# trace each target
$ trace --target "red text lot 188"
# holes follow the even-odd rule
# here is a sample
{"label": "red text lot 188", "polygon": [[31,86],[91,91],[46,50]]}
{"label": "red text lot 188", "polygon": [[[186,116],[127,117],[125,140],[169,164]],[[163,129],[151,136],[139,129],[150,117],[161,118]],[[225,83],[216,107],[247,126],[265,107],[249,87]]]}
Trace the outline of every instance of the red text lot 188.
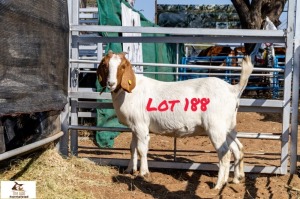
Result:
{"label": "red text lot 188", "polygon": [[[191,99],[185,98],[184,107],[184,111],[188,111],[190,108],[190,110],[195,111],[200,110],[204,112],[207,110],[207,106],[210,102],[210,99],[208,98],[193,98]],[[153,106],[152,103],[153,99],[149,97],[148,102],[146,108],[146,110],[150,112],[153,111],[157,111],[162,112],[167,111],[169,110],[173,112],[176,105],[180,103],[180,100],[165,100],[161,101],[157,107]]]}

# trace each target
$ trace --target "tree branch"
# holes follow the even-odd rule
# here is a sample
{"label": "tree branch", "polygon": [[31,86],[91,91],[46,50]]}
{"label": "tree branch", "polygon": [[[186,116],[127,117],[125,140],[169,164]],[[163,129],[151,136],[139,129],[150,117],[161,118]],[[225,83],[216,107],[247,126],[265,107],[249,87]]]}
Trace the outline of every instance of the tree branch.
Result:
{"label": "tree branch", "polygon": [[239,16],[242,28],[244,28],[249,29],[247,28],[249,27],[245,26],[250,19],[250,7],[249,0],[231,0],[232,3],[236,9],[237,12]]}
{"label": "tree branch", "polygon": [[286,4],[287,0],[280,0],[272,1],[268,0],[270,1],[266,1],[264,5],[263,3],[262,10],[262,18],[264,19],[268,16],[273,23],[276,25],[274,26],[279,26],[281,23],[279,19],[282,12],[283,12],[285,4]]}

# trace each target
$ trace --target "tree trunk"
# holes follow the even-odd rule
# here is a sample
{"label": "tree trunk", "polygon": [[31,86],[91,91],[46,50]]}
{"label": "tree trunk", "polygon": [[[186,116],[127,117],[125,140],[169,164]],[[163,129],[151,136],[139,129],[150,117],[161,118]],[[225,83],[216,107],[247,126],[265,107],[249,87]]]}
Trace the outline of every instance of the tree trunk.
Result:
{"label": "tree trunk", "polygon": [[[266,17],[268,16],[269,18],[275,25],[276,26],[280,25],[280,21],[279,18],[284,8],[284,6],[287,0],[252,0],[250,4],[250,0],[231,0],[239,16],[241,24],[242,29],[262,29],[264,24],[263,23]],[[245,46],[247,54],[250,54],[253,50],[255,44],[251,43],[253,44],[245,44]]]}

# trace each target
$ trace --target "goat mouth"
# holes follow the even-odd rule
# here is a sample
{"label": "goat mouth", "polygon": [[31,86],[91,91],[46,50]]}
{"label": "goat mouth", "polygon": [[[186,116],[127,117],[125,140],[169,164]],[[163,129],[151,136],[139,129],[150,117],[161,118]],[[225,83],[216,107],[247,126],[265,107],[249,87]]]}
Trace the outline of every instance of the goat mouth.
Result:
{"label": "goat mouth", "polygon": [[110,91],[111,92],[112,92],[116,90],[116,86],[110,86],[108,87]]}

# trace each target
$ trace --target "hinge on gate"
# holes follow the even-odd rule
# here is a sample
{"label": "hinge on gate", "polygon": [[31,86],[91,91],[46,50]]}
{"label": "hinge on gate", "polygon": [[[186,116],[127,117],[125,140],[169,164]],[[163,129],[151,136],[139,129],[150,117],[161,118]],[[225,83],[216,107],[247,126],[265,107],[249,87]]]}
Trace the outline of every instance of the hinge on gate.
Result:
{"label": "hinge on gate", "polygon": [[288,30],[286,29],[284,29],[284,36],[285,44],[287,42],[287,38]]}
{"label": "hinge on gate", "polygon": [[80,72],[78,68],[73,70],[73,74],[71,79],[72,87],[77,87],[78,83],[78,77]]}

